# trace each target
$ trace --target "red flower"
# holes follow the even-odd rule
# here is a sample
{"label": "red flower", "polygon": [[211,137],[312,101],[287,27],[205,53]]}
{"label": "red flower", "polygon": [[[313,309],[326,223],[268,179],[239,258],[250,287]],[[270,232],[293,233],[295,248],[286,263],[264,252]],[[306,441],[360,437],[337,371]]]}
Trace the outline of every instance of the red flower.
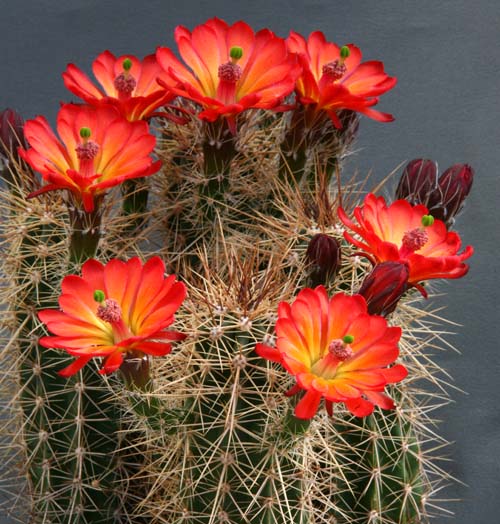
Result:
{"label": "red flower", "polygon": [[125,263],[115,258],[104,265],[92,258],[82,265],[82,276],[72,275],[66,276],[62,282],[62,293],[59,299],[60,310],[41,310],[38,315],[40,319],[55,336],[46,336],[39,339],[43,347],[63,349],[78,359],[58,373],[63,376],[70,376],[77,372],[93,357],[105,357],[101,373],[112,373],[121,366],[125,354],[163,356],[171,352],[170,340],[183,340],[186,335],[173,331],[164,330],[174,322],[174,314],[186,296],[185,284],[175,281],[175,275],[164,277],[165,267],[160,257],[152,257],[144,265],[136,256]]}
{"label": "red flower", "polygon": [[141,61],[133,55],[124,55],[117,58],[109,51],[103,51],[93,63],[93,74],[103,89],[96,87],[86,74],[73,64],[69,64],[62,76],[66,87],[77,96],[81,98],[88,104],[94,106],[105,104],[110,104],[116,107],[124,117],[131,121],[146,119],[154,115],[155,110],[171,101],[176,96],[172,93],[167,91],[157,83],[157,78],[165,79],[167,75],[157,63],[155,55],[148,55]]}
{"label": "red flower", "polygon": [[378,96],[393,88],[397,81],[395,77],[389,77],[384,71],[383,63],[378,61],[370,61],[361,63],[361,51],[355,46],[350,44],[341,48],[333,43],[327,42],[321,31],[312,32],[307,41],[299,33],[291,32],[287,40],[288,49],[292,53],[296,53],[303,70],[297,82],[296,89],[299,101],[305,105],[312,105],[314,112],[326,112],[337,128],[342,128],[341,122],[338,117],[338,111],[345,109],[359,112],[381,122],[388,122],[393,120],[392,115],[371,109],[379,100]]}
{"label": "red flower", "polygon": [[61,189],[69,189],[82,203],[86,212],[94,211],[96,197],[110,187],[115,186],[128,179],[147,176],[157,172],[162,162],[154,162],[150,155],[155,146],[155,137],[150,134],[146,122],[128,122],[111,106],[92,107],[68,104],[62,106],[57,119],[57,129],[60,141],[52,131],[46,119],[40,116],[26,122],[24,129],[25,136],[31,146],[28,150],[20,149],[21,156],[36,170],[40,172],[49,184],[28,196],[33,197],[44,192]]}
{"label": "red flower", "polygon": [[[438,278],[459,278],[465,275],[470,267],[463,262],[473,254],[473,248],[469,246],[460,254],[461,240],[457,233],[448,231],[444,223],[439,220],[429,220],[428,209],[423,205],[413,205],[402,199],[396,201],[388,207],[383,197],[367,194],[363,207],[355,207],[354,214],[358,225],[349,219],[343,209],[339,209],[339,218],[346,226],[359,235],[361,239],[355,238],[348,232],[344,232],[345,239],[361,249],[377,262],[393,261],[406,263],[409,268],[409,283],[414,285],[421,281]],[[422,225],[427,221],[427,226]]]}
{"label": "red flower", "polygon": [[393,401],[383,393],[385,386],[403,379],[407,374],[406,367],[398,365],[388,368],[399,356],[398,342],[402,331],[397,327],[388,327],[385,318],[368,314],[365,299],[358,295],[350,296],[340,293],[329,299],[323,285],[313,290],[308,288],[301,291],[291,305],[285,302],[279,303],[276,327],[277,342],[275,348],[257,343],[256,351],[261,357],[282,364],[289,373],[295,376],[297,383],[286,395],[292,395],[305,390],[305,394],[295,408],[295,416],[302,419],[311,419],[318,409],[321,398],[325,398],[327,411],[332,414],[332,402],[344,402],[349,411],[360,418],[371,414],[375,405],[387,410],[394,407]]}
{"label": "red flower", "polygon": [[198,26],[191,32],[183,26],[178,26],[175,31],[175,37],[181,57],[189,68],[185,67],[174,55],[170,49],[160,47],[157,51],[157,60],[170,77],[163,83],[176,94],[195,101],[204,108],[198,115],[201,119],[212,122],[222,116],[232,121],[237,114],[249,108],[259,108],[268,109],[276,107],[293,90],[300,68],[288,54],[284,40],[274,35],[271,31],[264,29],[256,33],[244,22],[240,21],[230,26],[222,19],[214,18]]}

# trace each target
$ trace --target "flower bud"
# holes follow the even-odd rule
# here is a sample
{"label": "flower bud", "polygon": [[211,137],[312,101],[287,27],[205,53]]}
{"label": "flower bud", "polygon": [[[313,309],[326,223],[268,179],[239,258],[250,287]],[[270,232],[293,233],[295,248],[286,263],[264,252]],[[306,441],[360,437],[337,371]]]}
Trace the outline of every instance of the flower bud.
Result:
{"label": "flower bud", "polygon": [[0,113],[0,156],[5,157],[7,160],[12,154],[17,160],[18,156],[17,151],[18,146],[27,147],[24,137],[23,129],[24,127],[24,120],[15,110],[8,108],[1,112]]}
{"label": "flower bud", "polygon": [[468,195],[472,186],[474,175],[474,171],[468,164],[457,164],[448,168],[438,179],[439,202],[433,201],[429,202],[429,212],[435,217],[445,222],[447,226],[451,226],[454,222],[454,218],[460,211],[463,206],[465,199]]}
{"label": "flower bud", "polygon": [[408,288],[409,270],[406,264],[398,262],[384,262],[375,266],[371,272],[366,276],[358,293],[364,297],[368,306],[368,314],[386,316],[394,311],[400,299]]}
{"label": "flower bud", "polygon": [[321,233],[315,235],[310,241],[306,253],[306,257],[307,261],[310,265],[310,271],[311,287],[326,283],[330,279],[334,277],[340,268],[341,260],[341,251],[339,242],[334,237]]}
{"label": "flower bud", "polygon": [[434,161],[427,159],[414,159],[407,164],[401,176],[395,195],[397,199],[404,199],[410,202],[412,205],[421,204],[427,205],[430,198],[438,192],[437,187],[437,182],[438,166]]}

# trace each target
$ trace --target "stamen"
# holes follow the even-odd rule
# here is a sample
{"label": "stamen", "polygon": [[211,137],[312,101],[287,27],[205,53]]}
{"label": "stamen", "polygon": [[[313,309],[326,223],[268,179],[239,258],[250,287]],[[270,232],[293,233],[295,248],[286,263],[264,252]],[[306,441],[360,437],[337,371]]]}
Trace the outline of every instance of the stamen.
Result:
{"label": "stamen", "polygon": [[95,158],[98,153],[99,149],[99,145],[95,142],[90,140],[85,140],[85,141],[77,145],[75,149],[77,154],[78,159],[83,160],[91,160]]}
{"label": "stamen", "polygon": [[240,66],[235,63],[231,62],[226,62],[228,63],[221,64],[218,69],[218,75],[221,80],[227,82],[231,83],[235,83],[241,78],[242,74],[242,70]]}
{"label": "stamen", "polygon": [[336,339],[329,343],[328,349],[329,353],[336,357],[339,361],[344,361],[351,357],[354,353],[350,345],[345,343],[342,339]]}
{"label": "stamen", "polygon": [[339,60],[334,61],[323,65],[322,70],[323,75],[324,75],[334,82],[342,78],[347,71],[347,68],[345,64]]}
{"label": "stamen", "polygon": [[427,243],[428,239],[428,235],[425,230],[420,228],[416,228],[405,233],[402,240],[402,244],[405,249],[411,252],[417,251],[420,249]]}
{"label": "stamen", "polygon": [[129,95],[133,92],[136,87],[137,83],[135,79],[132,75],[127,72],[123,72],[114,79],[114,86],[117,91],[122,94]]}
{"label": "stamen", "polygon": [[108,322],[112,324],[120,321],[122,317],[122,312],[119,304],[115,300],[111,299],[107,299],[104,301],[104,305],[100,305],[97,310],[97,317],[102,320]]}

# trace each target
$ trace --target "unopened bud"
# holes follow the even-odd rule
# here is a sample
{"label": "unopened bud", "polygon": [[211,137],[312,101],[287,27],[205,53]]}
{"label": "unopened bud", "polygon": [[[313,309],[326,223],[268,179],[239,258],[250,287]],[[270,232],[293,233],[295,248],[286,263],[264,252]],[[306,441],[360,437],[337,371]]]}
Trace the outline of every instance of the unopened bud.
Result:
{"label": "unopened bud", "polygon": [[408,201],[413,205],[420,204],[428,205],[429,199],[434,198],[437,191],[437,182],[438,166],[434,161],[427,159],[416,159],[409,162],[402,173],[395,195],[397,199],[404,199]]}
{"label": "unopened bud", "polygon": [[451,226],[454,221],[454,217],[459,213],[463,206],[465,200],[469,193],[472,186],[474,175],[474,171],[468,164],[456,164],[447,169],[438,179],[438,184],[439,196],[428,204],[429,211],[435,217],[445,222],[447,226]]}
{"label": "unopened bud", "polygon": [[365,298],[368,308],[368,314],[386,316],[394,311],[400,299],[408,288],[409,269],[406,264],[398,262],[384,262],[375,266],[373,270],[366,276],[358,293]]}
{"label": "unopened bud", "polygon": [[27,147],[25,142],[23,130],[24,126],[24,121],[20,114],[12,109],[8,108],[0,112],[0,156],[5,156],[6,160],[11,154],[16,158],[18,158],[17,150],[18,146]]}
{"label": "unopened bud", "polygon": [[324,284],[329,280],[335,277],[341,265],[341,250],[339,242],[335,238],[322,233],[318,233],[310,241],[306,253],[306,257],[307,261],[310,265],[310,272],[311,286],[314,287],[318,285]]}

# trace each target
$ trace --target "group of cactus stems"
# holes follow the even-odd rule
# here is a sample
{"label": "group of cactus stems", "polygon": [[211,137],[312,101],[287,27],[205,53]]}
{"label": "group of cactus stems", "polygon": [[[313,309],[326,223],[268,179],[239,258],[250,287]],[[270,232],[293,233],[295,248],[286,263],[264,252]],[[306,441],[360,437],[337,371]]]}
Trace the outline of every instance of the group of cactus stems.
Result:
{"label": "group of cactus stems", "polygon": [[[413,524],[425,522],[439,504],[432,496],[450,479],[440,466],[440,450],[446,443],[436,435],[431,412],[448,398],[436,366],[431,355],[444,344],[434,326],[435,315],[416,292],[407,292],[388,321],[403,328],[400,359],[409,370],[409,377],[390,391],[398,407],[390,413],[377,408],[371,416],[356,419],[338,403],[333,418],[321,411],[309,422],[293,417],[294,401],[283,394],[292,385],[286,372],[255,355],[255,343],[272,340],[278,302],[292,299],[301,288],[324,284],[330,292],[357,293],[371,265],[344,241],[335,211],[340,203],[349,210],[358,200],[364,182],[342,180],[342,164],[357,133],[358,117],[352,112],[341,113],[342,129],[335,129],[327,119],[310,123],[301,112],[281,114],[255,110],[239,115],[235,136],[222,118],[211,124],[193,118],[184,126],[158,120],[151,123],[158,137],[157,155],[163,162],[163,172],[107,193],[91,215],[78,210],[66,194],[53,192],[28,201],[25,197],[38,183],[33,173],[14,155],[4,170],[5,187],[1,193],[3,218],[2,255],[3,348],[1,369],[3,389],[2,444],[4,455],[1,488],[14,502],[9,515],[18,521],[48,524],[121,523],[193,524],[244,523],[287,524]],[[168,268],[188,285],[188,297],[176,318],[176,328],[189,335],[167,358],[123,364],[119,373],[109,377],[97,374],[97,365],[89,365],[68,379],[56,374],[70,359],[63,351],[41,348],[37,339],[45,333],[35,312],[56,307],[62,276],[78,272],[85,259],[125,259],[138,254],[144,258],[160,254]],[[338,240],[342,256],[334,272],[322,272],[312,265],[306,251],[312,238],[320,232]]]}

